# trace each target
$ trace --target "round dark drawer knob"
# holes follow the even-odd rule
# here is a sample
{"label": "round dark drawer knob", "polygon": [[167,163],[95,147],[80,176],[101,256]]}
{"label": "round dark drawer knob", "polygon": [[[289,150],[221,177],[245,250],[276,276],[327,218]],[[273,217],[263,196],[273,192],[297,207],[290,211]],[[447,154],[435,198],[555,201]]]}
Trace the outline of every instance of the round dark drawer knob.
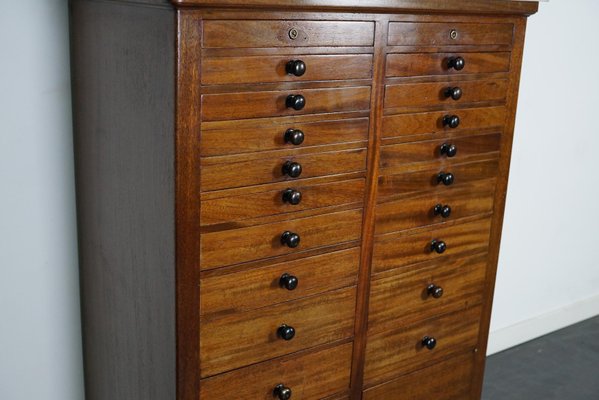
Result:
{"label": "round dark drawer knob", "polygon": [[441,155],[445,155],[450,158],[455,157],[457,154],[457,147],[453,144],[444,143],[440,148],[440,153]]}
{"label": "round dark drawer knob", "polygon": [[450,87],[445,90],[445,97],[450,98],[451,98],[456,101],[460,99],[461,99],[463,92],[462,94],[462,89],[458,87]]}
{"label": "round dark drawer knob", "polygon": [[421,343],[423,344],[421,345],[429,350],[433,350],[436,346],[437,342],[435,338],[434,337],[424,336]]}
{"label": "round dark drawer knob", "polygon": [[443,117],[443,125],[444,127],[448,127],[452,129],[456,129],[460,124],[460,120],[459,116],[455,115],[447,115]]}
{"label": "round dark drawer knob", "polygon": [[305,97],[301,95],[289,95],[286,99],[286,104],[287,108],[292,108],[297,111],[301,110],[305,107],[306,103]]}
{"label": "round dark drawer knob", "polygon": [[297,234],[289,231],[285,231],[281,236],[281,242],[282,244],[287,246],[290,248],[295,248],[299,246],[300,242],[300,236]]}
{"label": "round dark drawer knob", "polygon": [[433,211],[434,211],[434,215],[439,215],[443,218],[448,218],[451,214],[451,207],[448,205],[437,204],[436,206],[435,204]]}
{"label": "round dark drawer knob", "polygon": [[429,284],[427,288],[427,292],[429,296],[431,296],[436,299],[441,298],[443,295],[444,291],[442,287],[434,285],[435,284]]}
{"label": "round dark drawer knob", "polygon": [[465,62],[464,58],[457,56],[459,57],[453,57],[448,60],[448,67],[449,69],[453,69],[457,71],[459,71],[463,70],[465,66]]}
{"label": "round dark drawer knob", "polygon": [[288,387],[282,384],[280,384],[275,387],[273,391],[273,395],[280,400],[288,400],[291,398],[292,394],[292,390]]}
{"label": "round dark drawer knob", "polygon": [[435,240],[431,241],[431,247],[430,245],[431,250],[439,254],[441,254],[445,252],[447,248],[446,244],[444,241],[438,240]]}
{"label": "round dark drawer knob", "polygon": [[279,282],[280,286],[290,291],[292,291],[296,289],[299,283],[298,278],[295,276],[291,275],[287,273],[285,273],[280,277]]}
{"label": "round dark drawer knob", "polygon": [[300,204],[302,196],[301,192],[296,190],[292,189],[289,188],[284,191],[282,197],[283,202],[284,202],[288,203],[292,205],[296,205]]}
{"label": "round dark drawer knob", "polygon": [[290,60],[286,65],[286,70],[287,74],[294,75],[298,77],[302,76],[305,74],[306,70],[306,64],[301,60]]}
{"label": "round dark drawer knob", "polygon": [[454,182],[454,175],[451,173],[440,172],[437,177],[437,182],[439,183],[443,183],[443,185],[448,186],[452,185]]}
{"label": "round dark drawer knob", "polygon": [[303,131],[296,129],[289,129],[285,132],[284,139],[286,143],[289,143],[297,146],[302,144],[304,142],[305,136]]}
{"label": "round dark drawer knob", "polygon": [[292,178],[297,178],[301,175],[302,171],[302,165],[296,162],[288,161],[286,162],[285,162],[282,168],[283,175],[287,175]]}
{"label": "round dark drawer knob", "polygon": [[289,341],[293,339],[295,335],[295,329],[292,327],[284,324],[277,329],[277,335],[281,338],[286,341]]}

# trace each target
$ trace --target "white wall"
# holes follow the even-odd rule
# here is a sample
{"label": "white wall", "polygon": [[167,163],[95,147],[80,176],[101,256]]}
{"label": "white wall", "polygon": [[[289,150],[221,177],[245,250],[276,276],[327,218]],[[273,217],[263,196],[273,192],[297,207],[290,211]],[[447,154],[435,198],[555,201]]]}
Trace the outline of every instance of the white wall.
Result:
{"label": "white wall", "polygon": [[76,239],[68,48],[68,18],[66,1],[60,0],[0,1],[0,47],[2,51],[0,62],[0,340],[0,400],[83,400],[83,395]]}
{"label": "white wall", "polygon": [[554,0],[540,5],[540,12],[529,19],[505,221],[489,346],[489,351],[494,352],[586,318],[599,314],[599,30],[599,3],[595,0]]}

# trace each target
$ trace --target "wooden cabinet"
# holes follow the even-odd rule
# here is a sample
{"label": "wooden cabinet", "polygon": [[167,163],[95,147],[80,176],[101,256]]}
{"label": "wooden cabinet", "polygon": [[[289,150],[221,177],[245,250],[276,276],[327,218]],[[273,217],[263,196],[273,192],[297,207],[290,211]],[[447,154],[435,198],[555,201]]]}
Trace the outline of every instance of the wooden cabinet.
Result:
{"label": "wooden cabinet", "polygon": [[71,0],[74,113],[86,388],[88,400],[211,400],[235,398],[253,400],[480,399],[509,167],[526,20],[538,7],[535,2],[466,0],[329,0]]}

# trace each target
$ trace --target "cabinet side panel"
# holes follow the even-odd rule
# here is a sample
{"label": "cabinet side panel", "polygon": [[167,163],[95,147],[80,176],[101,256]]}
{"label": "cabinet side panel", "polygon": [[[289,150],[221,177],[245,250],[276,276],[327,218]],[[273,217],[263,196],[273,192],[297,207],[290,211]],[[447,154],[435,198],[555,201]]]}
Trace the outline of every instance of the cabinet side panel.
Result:
{"label": "cabinet side panel", "polygon": [[86,390],[87,400],[174,400],[176,396],[175,273],[174,123],[175,15],[171,9],[113,2],[73,1],[71,5],[71,41],[78,218]]}

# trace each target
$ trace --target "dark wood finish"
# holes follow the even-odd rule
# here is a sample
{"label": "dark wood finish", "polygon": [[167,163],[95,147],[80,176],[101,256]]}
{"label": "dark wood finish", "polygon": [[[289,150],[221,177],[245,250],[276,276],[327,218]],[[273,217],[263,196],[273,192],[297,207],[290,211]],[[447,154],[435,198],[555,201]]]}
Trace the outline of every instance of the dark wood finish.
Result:
{"label": "dark wood finish", "polygon": [[349,387],[352,347],[350,342],[336,347],[315,352],[305,352],[295,357],[281,358],[250,366],[227,373],[203,380],[200,392],[200,400],[209,400],[218,399],[229,394],[240,399],[273,400],[273,388],[282,382],[293,390],[293,399],[319,399],[341,392],[347,391]]}
{"label": "dark wood finish", "polygon": [[[202,83],[206,85],[242,83],[285,82],[334,80],[367,79],[372,77],[372,55],[367,54],[341,55],[331,54],[333,55],[284,55],[268,57],[257,56],[205,58],[202,64]],[[291,60],[303,60],[306,65],[306,73],[300,77],[286,73],[286,64]]]}
{"label": "dark wood finish", "polygon": [[371,388],[365,391],[363,395],[363,400],[420,400],[424,399],[447,400],[466,399],[470,398],[472,382],[471,378],[474,371],[474,360],[473,353],[454,357],[447,361],[436,364],[432,366]]}
{"label": "dark wood finish", "polygon": [[[345,88],[308,89],[296,90],[291,89],[283,91],[249,92],[228,94],[207,94],[202,96],[202,114],[203,120],[208,121],[279,116],[351,111],[368,110],[370,103],[370,87],[350,87]],[[305,108],[299,111],[286,107],[286,100],[289,95],[303,95],[306,100]]]}
{"label": "dark wood finish", "polygon": [[[225,231],[204,233],[200,239],[200,269],[205,270],[228,265],[292,253],[297,253],[303,250],[357,240],[361,238],[362,210],[352,210],[294,220]],[[301,238],[300,244],[297,248],[293,249],[281,244],[281,236],[284,231],[289,231],[299,234]]]}
{"label": "dark wood finish", "polygon": [[[359,247],[305,258],[289,262],[285,262],[241,272],[202,278],[199,283],[202,294],[199,313],[211,318],[236,312],[246,311],[311,296],[347,286],[356,285],[360,251]],[[299,283],[295,290],[288,290],[281,286],[279,281],[283,274],[290,274],[298,278]]]}
{"label": "dark wood finish", "polygon": [[[71,41],[78,227],[85,384],[85,397],[89,399],[176,400],[175,255],[175,218],[174,121],[175,91],[173,76],[175,68],[175,23],[173,10],[149,8],[99,2],[73,1],[71,5]],[[131,113],[131,104],[135,104],[135,113]]]}
{"label": "dark wood finish", "polygon": [[[481,315],[481,307],[475,307],[467,310],[445,315],[441,317],[428,320],[418,324],[401,328],[395,331],[379,333],[368,337],[365,366],[365,382],[368,387],[436,363],[449,356],[474,350],[477,344],[479,329],[479,319]],[[421,342],[424,336],[433,336],[437,341],[437,346],[432,350],[423,347]]]}
{"label": "dark wood finish", "polygon": [[[386,77],[404,77],[419,76],[442,75],[455,75],[508,72],[510,67],[510,53],[506,52],[470,53],[456,52],[458,53],[419,53],[388,54],[387,58]],[[465,60],[465,67],[461,70],[457,70],[448,68],[448,61],[453,57],[462,56]]]}
{"label": "dark wood finish", "polygon": [[[513,40],[513,24],[463,23],[457,23],[453,22],[445,23],[398,22],[392,22],[389,26],[389,33],[388,44],[394,46],[438,46],[442,45],[447,46],[470,45],[496,45],[500,44],[511,45]],[[457,33],[455,38],[451,35],[452,31]]]}

